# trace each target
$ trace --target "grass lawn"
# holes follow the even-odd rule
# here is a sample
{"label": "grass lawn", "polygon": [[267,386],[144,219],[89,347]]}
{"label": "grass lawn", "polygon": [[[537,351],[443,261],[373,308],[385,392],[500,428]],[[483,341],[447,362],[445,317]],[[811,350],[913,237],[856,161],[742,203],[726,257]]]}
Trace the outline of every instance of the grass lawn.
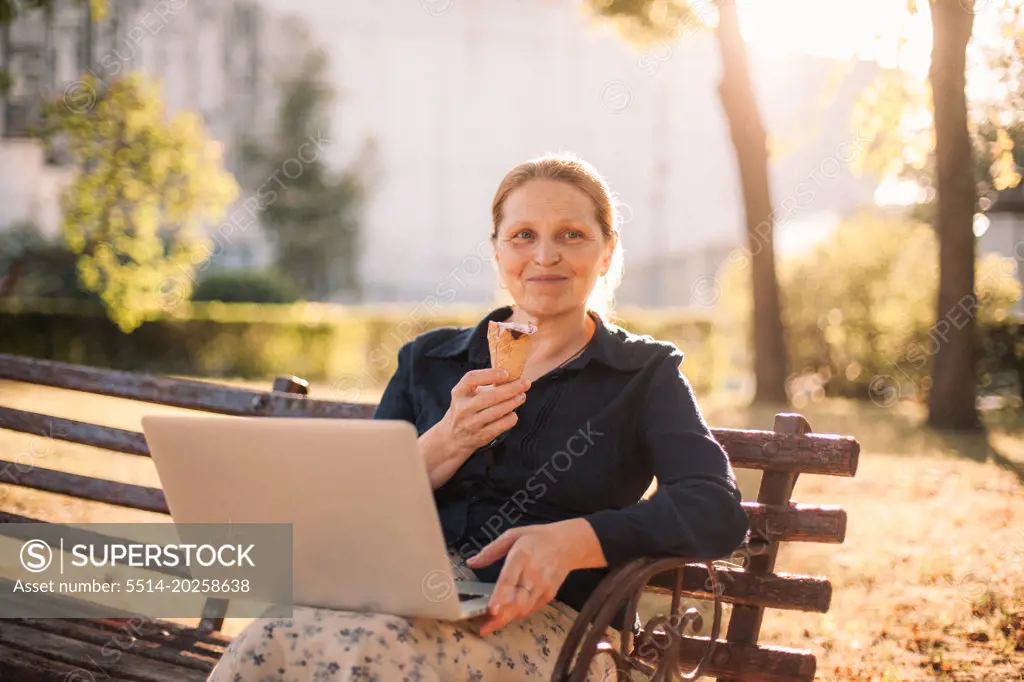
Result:
{"label": "grass lawn", "polygon": [[[1009,411],[987,413],[988,435],[946,436],[922,427],[923,411],[916,405],[887,408],[830,399],[801,410],[816,431],[855,435],[862,445],[859,474],[853,479],[807,476],[798,481],[794,495],[799,502],[841,505],[849,514],[848,534],[843,545],[789,543],[781,550],[777,571],[828,576],[835,590],[828,615],[770,611],[765,615],[761,642],[811,649],[818,657],[818,680],[896,681],[903,680],[1010,681],[1024,678],[1024,413]],[[0,430],[0,457],[21,463],[150,486],[159,484],[149,460]],[[138,431],[142,414],[173,409],[0,381],[0,404]],[[0,487],[0,510],[58,521],[164,521],[164,517],[33,492],[13,486]],[[710,398],[700,401],[709,422],[716,426],[771,428],[773,410],[748,408]],[[745,498],[756,498],[759,473],[739,471]],[[248,621],[232,619],[227,633],[235,633]],[[329,389],[313,386],[312,396],[329,397]],[[244,382],[262,388],[267,382]]]}

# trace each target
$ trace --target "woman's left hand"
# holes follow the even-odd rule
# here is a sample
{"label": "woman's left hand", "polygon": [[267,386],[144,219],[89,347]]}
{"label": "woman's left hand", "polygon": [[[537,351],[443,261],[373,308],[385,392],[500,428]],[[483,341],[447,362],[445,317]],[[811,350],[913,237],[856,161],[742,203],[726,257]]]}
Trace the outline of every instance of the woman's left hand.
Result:
{"label": "woman's left hand", "polygon": [[576,569],[601,567],[608,565],[593,527],[584,519],[578,518],[559,522],[514,528],[502,534],[465,563],[471,568],[480,568],[493,563],[507,554],[507,558],[493,592],[489,605],[490,618],[481,627],[480,635],[484,636],[499,629],[513,620],[530,615],[554,599],[569,572]]}

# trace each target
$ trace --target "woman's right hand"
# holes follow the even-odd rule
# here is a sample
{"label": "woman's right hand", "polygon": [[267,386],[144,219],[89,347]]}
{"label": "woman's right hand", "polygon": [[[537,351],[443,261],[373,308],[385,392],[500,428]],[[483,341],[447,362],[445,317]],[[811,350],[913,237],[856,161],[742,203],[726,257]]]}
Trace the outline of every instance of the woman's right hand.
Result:
{"label": "woman's right hand", "polygon": [[530,388],[530,381],[523,379],[497,384],[507,379],[507,371],[503,369],[490,368],[468,371],[451,391],[451,405],[439,424],[443,430],[452,458],[462,462],[475,452],[515,425],[519,419],[514,410],[525,402],[525,392]]}

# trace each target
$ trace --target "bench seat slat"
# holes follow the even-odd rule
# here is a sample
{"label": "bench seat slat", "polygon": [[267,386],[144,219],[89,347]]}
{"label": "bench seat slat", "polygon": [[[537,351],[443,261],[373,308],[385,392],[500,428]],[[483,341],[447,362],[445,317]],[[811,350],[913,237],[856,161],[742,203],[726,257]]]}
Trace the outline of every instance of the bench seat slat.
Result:
{"label": "bench seat slat", "polygon": [[73,676],[75,672],[81,670],[81,666],[73,665],[45,656],[20,650],[0,644],[0,680],[16,682],[52,682],[62,680],[82,681],[89,680],[89,676]]}
{"label": "bench seat slat", "polygon": [[[68,637],[34,629],[10,620],[0,620],[0,645],[78,667],[95,675],[136,682],[204,682],[208,674],[199,670],[149,659],[121,649],[114,642],[104,655],[103,646],[84,642]],[[90,679],[83,674],[79,679]]]}
{"label": "bench seat slat", "polygon": [[348,418],[364,418],[372,416],[374,405],[356,404],[311,399],[304,396],[279,392],[257,391],[202,381],[95,368],[67,363],[0,354],[0,379],[4,379],[73,390],[114,397],[222,414],[245,416],[286,416]]}
{"label": "bench seat slat", "polygon": [[181,626],[175,635],[166,626],[175,624],[150,620],[143,621],[133,620],[124,622],[102,619],[19,619],[15,622],[30,628],[100,646],[108,645],[123,646],[131,642],[131,652],[139,656],[209,673],[215,665],[229,642],[221,636],[213,647],[194,636],[195,631]]}
{"label": "bench seat slat", "polygon": [[[719,640],[714,660],[707,670],[709,675],[741,675],[746,682],[810,682],[814,679],[815,661],[813,656],[809,651],[773,646],[741,646]],[[0,644],[0,672],[12,675],[10,679],[28,682],[50,682],[55,679],[64,679],[73,671],[80,668],[93,671],[99,679],[99,670],[85,658],[84,665],[69,663],[67,655],[55,656],[45,647],[66,641],[75,642],[76,638],[61,636],[56,631],[68,632],[93,625],[87,621],[70,626],[54,621],[6,621],[25,626],[25,630],[40,628],[44,634],[51,632],[58,639],[35,643],[30,651]],[[682,637],[681,647],[684,664],[689,667],[703,652],[708,638]],[[174,667],[174,679],[189,680],[204,680],[212,666],[205,670],[182,664]],[[102,644],[91,642],[79,644],[77,649],[88,652],[91,646],[97,648],[91,652],[92,659],[103,664]],[[141,659],[151,660],[149,650],[134,649],[130,651]],[[148,682],[153,679],[124,676],[117,679],[144,680]],[[4,621],[0,621],[0,631],[4,626]],[[167,677],[157,677],[162,682]]]}

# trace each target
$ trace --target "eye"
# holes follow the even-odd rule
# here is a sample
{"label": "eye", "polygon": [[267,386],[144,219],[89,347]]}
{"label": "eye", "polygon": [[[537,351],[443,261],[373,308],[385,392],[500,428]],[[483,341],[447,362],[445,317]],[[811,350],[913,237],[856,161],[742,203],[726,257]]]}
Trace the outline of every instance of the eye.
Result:
{"label": "eye", "polygon": [[512,233],[511,238],[514,239],[529,239],[532,235],[532,231],[524,228]]}
{"label": "eye", "polygon": [[565,232],[566,237],[570,239],[580,239],[586,236],[583,232],[579,230],[572,229]]}

